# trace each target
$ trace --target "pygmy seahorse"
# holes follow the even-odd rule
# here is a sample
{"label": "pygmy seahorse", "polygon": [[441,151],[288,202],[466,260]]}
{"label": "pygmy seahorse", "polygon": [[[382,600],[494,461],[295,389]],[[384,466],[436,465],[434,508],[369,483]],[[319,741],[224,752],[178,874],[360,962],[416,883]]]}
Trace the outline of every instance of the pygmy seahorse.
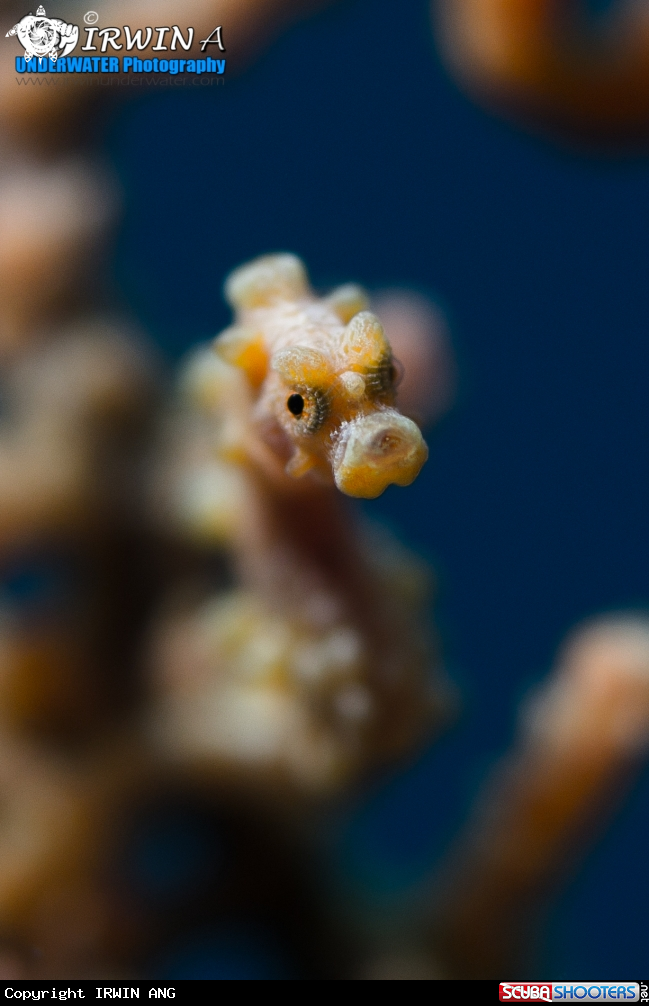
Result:
{"label": "pygmy seahorse", "polygon": [[366,310],[364,292],[354,285],[342,286],[325,299],[317,299],[310,288],[302,262],[291,254],[279,254],[260,258],[236,270],[226,282],[226,297],[236,312],[236,324],[221,334],[214,346],[224,360],[243,369],[255,393],[254,424],[261,440],[292,479],[310,474],[323,481],[332,482],[349,497],[377,498],[389,484],[408,485],[416,478],[429,453],[418,426],[393,406],[399,369],[378,317]]}
{"label": "pygmy seahorse", "polygon": [[[395,408],[398,366],[378,318],[367,311],[364,292],[348,285],[319,300],[311,290],[301,261],[291,254],[265,256],[235,271],[226,282],[226,296],[236,311],[235,325],[193,353],[182,373],[180,402],[169,418],[170,445],[153,493],[180,533],[209,548],[225,547],[235,588],[164,615],[155,634],[151,661],[156,711],[151,724],[158,744],[168,755],[265,786],[271,779],[295,792],[329,793],[414,748],[446,714],[450,694],[426,630],[427,572],[397,543],[358,522],[342,494],[373,498],[392,483],[407,485],[416,477],[428,453],[417,424]],[[404,309],[401,326],[392,325],[415,382],[405,376],[398,393],[405,410],[424,415],[435,395],[423,346],[408,328],[408,311]]]}

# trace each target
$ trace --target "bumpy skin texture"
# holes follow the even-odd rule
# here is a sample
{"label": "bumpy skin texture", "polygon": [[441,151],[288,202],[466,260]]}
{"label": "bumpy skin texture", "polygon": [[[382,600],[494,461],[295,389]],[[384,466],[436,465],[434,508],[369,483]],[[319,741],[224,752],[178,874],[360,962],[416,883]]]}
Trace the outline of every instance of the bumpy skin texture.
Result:
{"label": "bumpy skin texture", "polygon": [[645,141],[649,135],[649,20],[646,4],[637,0],[622,0],[597,21],[589,16],[585,2],[558,0],[433,0],[433,14],[441,50],[450,68],[482,102],[507,111],[526,123],[562,134],[565,138],[608,143]]}
{"label": "bumpy skin texture", "polygon": [[237,325],[222,334],[215,347],[224,360],[242,369],[255,392],[254,419],[257,434],[288,475],[296,479],[311,473],[324,482],[333,481],[348,496],[376,498],[389,484],[408,485],[415,479],[429,453],[417,425],[394,408],[398,369],[379,319],[364,308],[365,298],[359,287],[342,287],[324,300],[318,300],[310,290],[302,262],[290,254],[263,257],[233,273],[226,284],[226,295],[237,313]]}

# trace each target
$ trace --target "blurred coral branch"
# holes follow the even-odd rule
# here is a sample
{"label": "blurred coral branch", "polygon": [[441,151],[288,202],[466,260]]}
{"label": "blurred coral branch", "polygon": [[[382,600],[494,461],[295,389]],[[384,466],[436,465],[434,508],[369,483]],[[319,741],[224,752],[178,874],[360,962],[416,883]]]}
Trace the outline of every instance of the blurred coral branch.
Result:
{"label": "blurred coral branch", "polygon": [[448,977],[498,978],[534,963],[529,958],[536,923],[547,900],[597,838],[626,793],[649,749],[649,622],[644,618],[626,615],[599,619],[577,631],[564,647],[556,669],[521,710],[518,741],[487,782],[466,827],[437,878],[435,933],[436,957]]}
{"label": "blurred coral branch", "polygon": [[596,18],[581,0],[433,0],[433,15],[441,51],[452,72],[480,102],[503,111],[522,122],[575,140],[596,141],[609,145],[646,141],[649,134],[649,12],[643,0],[623,0]]}

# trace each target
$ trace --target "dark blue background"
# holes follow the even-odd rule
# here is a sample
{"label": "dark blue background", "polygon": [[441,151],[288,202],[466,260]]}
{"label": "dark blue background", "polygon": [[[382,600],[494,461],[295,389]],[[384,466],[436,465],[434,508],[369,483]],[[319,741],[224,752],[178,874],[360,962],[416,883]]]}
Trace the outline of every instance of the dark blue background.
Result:
{"label": "dark blue background", "polygon": [[[597,611],[646,605],[649,595],[647,439],[649,431],[649,161],[566,152],[492,117],[461,95],[436,59],[426,3],[355,0],[288,31],[241,79],[228,78],[225,88],[186,88],[143,96],[123,108],[111,127],[110,151],[126,189],[127,211],[119,242],[118,279],[125,296],[142,323],[173,357],[229,320],[220,295],[223,278],[232,267],[267,250],[288,249],[301,254],[318,286],[355,279],[370,287],[413,285],[438,297],[449,316],[462,373],[457,407],[430,438],[432,458],[412,488],[391,490],[367,509],[391,523],[414,547],[433,560],[441,580],[437,613],[449,666],[465,693],[463,723],[410,770],[371,795],[343,832],[339,860],[368,905],[388,903],[427,869],[456,829],[493,759],[510,741],[516,706],[530,684],[548,669],[560,640],[575,622]],[[649,779],[645,776],[553,915],[543,979],[627,980],[647,969]]]}

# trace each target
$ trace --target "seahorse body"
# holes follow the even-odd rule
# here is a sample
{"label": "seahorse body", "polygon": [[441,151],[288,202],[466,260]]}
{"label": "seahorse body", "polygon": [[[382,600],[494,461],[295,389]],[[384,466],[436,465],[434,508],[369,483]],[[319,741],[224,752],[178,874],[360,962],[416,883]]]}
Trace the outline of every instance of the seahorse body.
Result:
{"label": "seahorse body", "polygon": [[236,270],[226,282],[226,297],[236,312],[237,323],[218,338],[215,349],[226,361],[242,368],[255,395],[254,422],[258,435],[294,479],[311,473],[321,480],[333,481],[344,494],[374,499],[390,484],[409,485],[416,477],[429,453],[418,426],[394,408],[397,366],[379,319],[365,309],[365,294],[357,286],[343,286],[325,299],[317,299],[310,288],[303,264],[292,254],[266,256]]}
{"label": "seahorse body", "polygon": [[181,377],[181,399],[170,423],[172,444],[154,494],[181,533],[210,548],[226,548],[236,587],[161,620],[153,662],[157,699],[154,732],[166,753],[263,786],[272,779],[294,791],[329,794],[377,766],[412,750],[449,711],[449,690],[426,631],[427,571],[396,542],[359,524],[342,494],[375,498],[391,483],[406,485],[416,477],[428,453],[417,424],[395,409],[396,364],[378,318],[366,311],[366,299],[359,287],[347,286],[320,300],[311,292],[302,263],[293,255],[273,255],[237,269],[226,282],[226,296],[236,310],[236,322],[210,346],[195,350]]}

